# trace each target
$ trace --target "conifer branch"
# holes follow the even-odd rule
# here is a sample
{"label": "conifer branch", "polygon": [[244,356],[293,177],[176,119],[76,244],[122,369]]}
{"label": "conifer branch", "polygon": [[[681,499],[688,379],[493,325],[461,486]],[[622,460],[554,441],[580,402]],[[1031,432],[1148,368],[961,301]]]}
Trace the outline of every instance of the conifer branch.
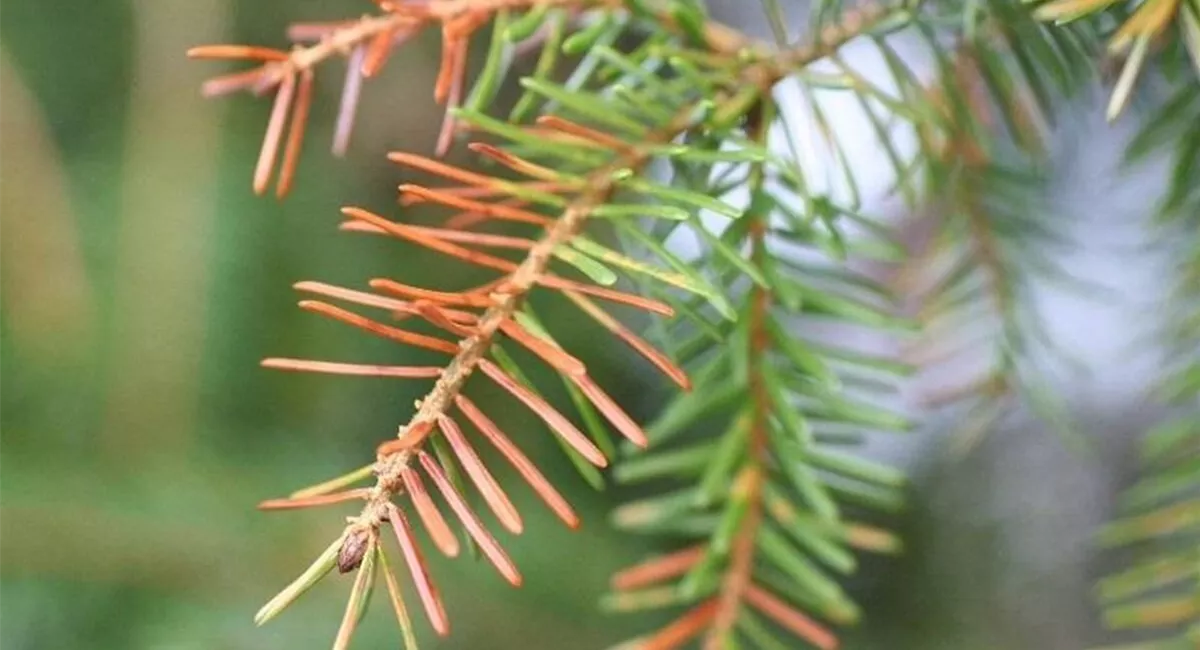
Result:
{"label": "conifer branch", "polygon": [[1148,648],[1190,647],[1200,643],[1200,189],[1200,84],[1195,84],[1165,101],[1131,144],[1129,155],[1135,159],[1154,150],[1153,143],[1175,149],[1171,185],[1159,208],[1159,239],[1171,243],[1176,279],[1161,309],[1169,316],[1164,333],[1168,372],[1155,391],[1160,402],[1169,408],[1167,417],[1145,434],[1140,445],[1141,474],[1119,499],[1120,515],[1100,530],[1099,541],[1103,547],[1129,548],[1132,552],[1130,565],[1101,579],[1095,591],[1108,628],[1154,630]]}
{"label": "conifer branch", "polygon": [[[941,122],[919,126],[931,195],[945,197],[933,206],[937,215],[928,220],[933,233],[908,270],[920,269],[932,276],[928,289],[917,291],[925,332],[908,353],[912,363],[927,368],[963,366],[968,358],[980,359],[982,347],[992,360],[983,367],[971,367],[948,388],[922,391],[921,402],[928,407],[967,404],[954,449],[959,454],[972,447],[1022,396],[1070,442],[1079,443],[1056,395],[1042,385],[1037,360],[1051,355],[1032,350],[1042,333],[1035,311],[1021,289],[1035,267],[1046,276],[1075,281],[1060,268],[1041,255],[1052,227],[1039,222],[1020,230],[1042,206],[1030,199],[1036,189],[1044,128],[1036,125],[1052,121],[1053,114],[1039,109],[1031,98],[1044,81],[1032,76],[1007,82],[1007,92],[998,92],[996,55],[992,50],[1029,27],[1011,20],[1004,28],[971,40],[960,40],[936,79],[921,91]],[[1031,232],[1018,242],[1013,237]],[[1070,92],[1067,85],[1055,91]]]}
{"label": "conifer branch", "polygon": [[[1200,7],[1192,0],[1142,0],[1136,3],[1118,2],[1114,0],[1052,0],[1037,7],[1034,13],[1036,18],[1061,24],[1107,13],[1113,16],[1116,27],[1111,33],[1107,47],[1111,57],[1125,56],[1117,82],[1111,95],[1106,114],[1110,122],[1121,115],[1129,103],[1135,86],[1146,64],[1152,45],[1157,42],[1162,43],[1165,32],[1177,26],[1183,47],[1187,50],[1198,79],[1200,79]],[[1118,8],[1113,5],[1125,5]]]}
{"label": "conifer branch", "polygon": [[[397,438],[379,445],[374,487],[346,489],[364,477],[357,472],[261,505],[271,510],[322,506],[360,499],[365,502],[359,515],[350,519],[335,548],[266,608],[259,621],[270,618],[334,566],[341,572],[360,571],[336,645],[343,647],[352,634],[375,571],[381,527],[390,521],[431,624],[443,635],[449,628],[440,600],[394,498],[406,493],[440,551],[456,556],[460,544],[430,497],[423,476],[430,479],[473,541],[507,581],[519,586],[521,574],[464,499],[456,480],[458,462],[505,527],[519,533],[522,520],[450,415],[456,407],[510,460],[553,510],[572,527],[578,520],[558,494],[461,391],[478,369],[542,418],[573,454],[598,467],[608,463],[604,453],[534,391],[497,344],[501,335],[514,340],[562,374],[566,382],[633,444],[645,445],[647,436],[586,374],[586,368],[542,331],[525,306],[527,295],[538,286],[561,292],[682,385],[690,385],[680,369],[590,303],[589,295],[669,315],[675,311],[668,303],[605,288],[604,274],[569,250],[598,252],[581,234],[588,220],[600,213],[618,217],[626,208],[674,219],[688,212],[672,206],[614,204],[617,192],[630,191],[737,216],[718,199],[656,186],[641,179],[644,167],[655,158],[676,155],[676,139],[698,129],[727,129],[739,122],[782,77],[843,45],[891,15],[886,7],[870,7],[850,15],[845,26],[826,29],[818,42],[779,51],[765,51],[719,25],[697,22],[693,14],[661,15],[656,19],[702,45],[701,65],[715,64],[728,78],[697,96],[694,88],[680,96],[691,97],[652,128],[618,112],[599,112],[568,93],[535,79],[527,87],[612,130],[608,132],[548,114],[534,127],[548,145],[585,163],[585,170],[570,175],[509,150],[478,142],[470,148],[531,180],[514,183],[408,154],[393,154],[392,161],[464,184],[458,187],[432,188],[409,184],[400,186],[402,202],[440,204],[460,211],[458,229],[419,227],[396,223],[357,207],[343,210],[356,230],[396,237],[501,273],[501,278],[470,291],[448,292],[412,287],[387,279],[372,280],[371,287],[400,297],[392,298],[310,282],[297,285],[300,290],[364,306],[386,309],[401,318],[417,317],[453,337],[453,341],[387,325],[320,301],[304,300],[300,306],[383,337],[452,355],[409,422],[399,428]],[[266,58],[259,81],[279,87],[256,180],[259,189],[274,163],[274,151],[293,95],[310,96],[311,67],[333,51],[327,42],[350,46],[410,24],[413,14],[392,14],[393,23],[368,20],[334,29],[320,45],[286,56],[251,48],[199,50],[198,55]],[[270,358],[264,365],[281,369],[414,378],[430,376],[427,369]],[[480,25],[490,12],[519,3],[481,3],[468,8],[468,3],[435,3],[443,13],[422,13],[424,22],[442,22],[447,44],[464,35],[450,28],[453,21],[467,21],[466,34]],[[701,280],[685,273],[668,273],[599,249],[600,259],[634,269],[720,302]],[[465,217],[516,221],[543,229],[536,241],[465,231]],[[453,104],[461,83],[462,48],[446,45],[436,96]],[[749,585],[735,590],[729,602],[752,601],[771,616],[791,611]],[[569,280],[550,272],[552,260],[567,261],[602,286]],[[475,115],[468,120],[520,143],[530,135]],[[519,263],[475,249],[476,245],[522,251]],[[354,105],[358,89],[348,85],[342,104]],[[294,161],[296,136],[290,136],[285,161]],[[675,65],[686,74],[699,74],[682,58]],[[364,61],[375,65],[382,57],[375,48]],[[556,207],[558,217],[543,216],[537,208]],[[711,609],[728,619],[731,604]],[[395,601],[398,617],[406,609]]]}
{"label": "conifer branch", "polygon": [[[843,486],[818,471],[896,486],[897,479],[890,469],[828,452],[814,438],[812,422],[832,414],[811,407],[810,397],[837,402],[850,397],[829,365],[839,354],[780,328],[780,315],[814,312],[879,324],[868,307],[825,301],[839,292],[819,293],[802,286],[812,279],[799,272],[794,279],[780,268],[787,256],[770,250],[769,242],[811,231],[811,227],[788,214],[778,176],[798,172],[775,158],[749,162],[738,185],[749,193],[748,205],[730,232],[705,237],[713,248],[699,263],[729,270],[729,276],[749,280],[742,294],[745,305],[733,331],[714,334],[711,347],[698,346],[705,368],[694,377],[697,393],[677,399],[647,431],[655,450],[627,462],[618,470],[617,481],[632,482],[670,478],[682,481],[679,491],[630,503],[613,514],[618,526],[670,533],[703,540],[681,551],[648,560],[614,575],[609,605],[621,611],[684,605],[690,608],[664,628],[618,647],[642,650],[676,649],[700,638],[706,650],[736,646],[746,639],[763,648],[778,644],[759,616],[812,646],[829,650],[839,644],[832,632],[801,610],[801,606],[839,624],[853,621],[858,613],[839,588],[813,564],[813,559],[843,572],[853,570],[854,560],[841,545],[848,540],[857,547],[862,540],[846,532],[831,493]],[[767,152],[766,133],[778,118],[773,99],[764,94],[744,126],[746,146]],[[727,414],[731,420],[718,436],[695,439],[681,448],[662,450],[662,445],[688,427],[708,420],[723,421]],[[721,192],[705,188],[706,178],[698,174],[693,191]],[[772,223],[782,213],[788,216],[790,229]],[[802,180],[787,183],[805,199]],[[739,247],[750,252],[741,260]],[[688,179],[685,168],[676,175]]]}
{"label": "conifer branch", "polygon": [[[704,644],[705,650],[720,650],[729,646],[741,609],[749,602],[763,608],[748,592],[754,589],[755,556],[764,516],[764,484],[770,461],[768,430],[773,408],[764,377],[771,370],[763,368],[769,361],[771,338],[767,320],[772,298],[770,290],[756,285],[749,294],[748,333],[748,390],[751,403],[748,439],[741,467],[736,472],[731,491],[731,500],[737,507],[745,509],[731,545],[729,561],[717,597],[717,607]],[[770,214],[749,212],[743,218],[749,220],[750,258],[756,265],[763,265],[768,255],[766,237]],[[773,118],[765,104],[759,106],[748,127],[748,136],[765,147],[767,130]],[[801,638],[819,648],[827,649],[837,646],[834,637],[815,623],[809,622]],[[747,183],[752,195],[762,193],[766,174],[763,163],[751,167]],[[780,602],[781,609],[789,612],[787,617],[776,615],[781,620],[805,617]]]}
{"label": "conifer branch", "polygon": [[[573,200],[520,264],[490,296],[494,303],[479,319],[472,335],[457,344],[459,351],[451,360],[408,424],[401,427],[397,435],[402,451],[383,455],[376,463],[377,481],[362,512],[346,529],[347,538],[377,529],[387,518],[388,504],[402,488],[401,473],[411,465],[419,443],[405,444],[406,437],[423,437],[449,411],[471,374],[486,356],[497,331],[514,317],[522,302],[546,271],[554,250],[578,234],[595,208],[607,202],[616,188],[621,170],[632,170],[635,174],[652,159],[654,146],[669,143],[696,124],[696,107],[690,106],[680,112],[661,131],[650,134],[645,140],[649,147],[632,149],[620,155],[616,160],[586,177],[579,197]],[[744,83],[765,93],[781,77],[795,67],[825,55],[858,35],[871,22],[855,20],[845,30],[828,32],[820,43],[781,52],[769,59],[746,67],[740,77]],[[746,109],[745,99],[735,96],[717,104],[716,114]],[[878,10],[876,20],[884,14]]]}

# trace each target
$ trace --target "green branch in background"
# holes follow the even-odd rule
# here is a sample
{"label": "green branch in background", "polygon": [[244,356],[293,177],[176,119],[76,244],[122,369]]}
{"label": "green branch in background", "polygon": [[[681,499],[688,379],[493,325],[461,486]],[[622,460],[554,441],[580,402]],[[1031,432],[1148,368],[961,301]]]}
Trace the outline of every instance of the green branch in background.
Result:
{"label": "green branch in background", "polygon": [[1108,44],[1110,54],[1126,56],[1107,108],[1107,115],[1110,120],[1116,119],[1128,104],[1137,81],[1156,42],[1161,43],[1166,32],[1173,30],[1179,35],[1176,43],[1186,50],[1196,73],[1200,77],[1200,3],[1195,0],[1140,0],[1136,2],[1122,2],[1118,0],[1053,0],[1039,4],[1034,13],[1039,18],[1061,24],[1106,13],[1119,22],[1119,27],[1112,34]]}
{"label": "green branch in background", "polygon": [[1056,257],[1066,250],[1059,220],[1039,198],[1045,186],[1047,141],[1060,117],[1061,106],[1094,83],[1093,69],[1101,38],[1090,25],[1046,26],[1012,3],[986,2],[963,8],[961,31],[946,33],[917,22],[913,31],[934,63],[932,79],[915,74],[887,40],[877,42],[895,92],[856,77],[867,102],[863,109],[893,114],[901,127],[879,128],[882,148],[887,140],[910,131],[918,142],[913,156],[890,155],[898,194],[924,197],[924,215],[907,226],[909,250],[892,286],[920,323],[920,335],[908,345],[904,358],[919,368],[918,399],[925,408],[955,407],[958,435],[952,448],[961,455],[1018,406],[1027,405],[1077,448],[1085,443],[1067,416],[1067,407],[1050,387],[1047,374],[1054,362],[1069,366],[1074,361],[1051,342],[1031,292],[1037,283],[1059,283],[1073,292],[1099,293],[1095,286],[1066,272]]}
{"label": "green branch in background", "polygon": [[1166,101],[1132,143],[1129,153],[1133,161],[1166,145],[1173,147],[1173,174],[1160,210],[1163,240],[1174,241],[1171,252],[1180,273],[1163,310],[1170,316],[1165,334],[1168,373],[1158,390],[1161,402],[1170,406],[1169,417],[1147,434],[1141,445],[1141,475],[1119,501],[1123,516],[1102,529],[1099,539],[1104,547],[1128,549],[1133,558],[1130,566],[1101,580],[1096,589],[1108,626],[1115,629],[1151,630],[1155,640],[1136,647],[1166,650],[1200,645],[1200,345],[1200,203],[1200,85],[1190,85]]}
{"label": "green branch in background", "polygon": [[[656,648],[677,647],[698,638],[706,649],[749,643],[756,647],[790,647],[771,627],[818,648],[836,648],[837,637],[812,615],[841,625],[858,620],[858,610],[831,574],[850,574],[857,566],[851,548],[896,551],[900,543],[891,533],[846,520],[843,507],[899,508],[903,480],[896,471],[841,452],[847,430],[856,437],[876,427],[904,429],[905,420],[870,406],[854,388],[857,382],[888,378],[894,362],[796,337],[790,331],[800,319],[814,318],[874,329],[892,320],[883,306],[864,303],[847,288],[806,286],[804,275],[784,265],[770,243],[803,241],[817,224],[806,220],[773,227],[790,198],[772,189],[795,169],[769,164],[766,157],[746,165],[744,186],[750,193],[744,213],[721,234],[711,234],[712,250],[689,264],[723,278],[726,291],[738,297],[740,315],[731,328],[686,351],[695,367],[693,392],[675,399],[648,429],[652,449],[628,460],[617,469],[616,480],[627,485],[670,484],[669,492],[630,503],[613,513],[619,527],[685,539],[685,549],[654,558],[615,574],[607,607],[627,612],[684,605],[688,612],[660,630],[621,647]],[[766,96],[745,125],[745,146],[768,150],[766,135],[779,116],[774,102]],[[691,192],[720,196],[710,170],[676,160],[673,181]],[[840,253],[808,240],[813,253],[829,258]]]}

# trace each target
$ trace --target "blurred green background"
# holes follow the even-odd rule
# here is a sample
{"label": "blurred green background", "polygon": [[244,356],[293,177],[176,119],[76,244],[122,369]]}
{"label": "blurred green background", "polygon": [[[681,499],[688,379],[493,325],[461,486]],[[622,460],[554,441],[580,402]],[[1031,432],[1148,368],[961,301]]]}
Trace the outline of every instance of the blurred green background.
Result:
{"label": "blurred green background", "polygon": [[[281,45],[288,21],[344,18],[369,9],[370,2],[301,0],[94,1],[6,0],[0,5],[3,229],[0,358],[3,373],[0,556],[3,648],[318,648],[329,642],[340,618],[348,581],[329,580],[265,629],[252,626],[251,614],[340,531],[340,514],[330,510],[264,516],[253,504],[361,465],[409,414],[425,383],[275,373],[258,368],[259,358],[276,355],[378,363],[421,362],[420,355],[298,310],[290,283],[308,278],[356,287],[379,275],[448,286],[472,282],[457,264],[391,241],[336,232],[339,206],[352,203],[395,215],[393,188],[402,174],[383,160],[388,150],[431,151],[441,116],[429,96],[438,55],[436,34],[427,34],[398,54],[380,80],[368,83],[349,157],[335,161],[327,151],[342,76],[336,64],[324,66],[296,190],[283,202],[252,196],[249,181],[270,103],[244,96],[208,102],[197,94],[201,81],[233,66],[185,59],[191,45],[229,41]],[[856,586],[872,624],[850,637],[849,647],[979,649],[1077,648],[1099,637],[1087,597],[1091,555],[1085,539],[1099,515],[1074,522],[1065,539],[1040,531],[1067,554],[1051,566],[1030,568],[1005,540],[1030,512],[985,517],[978,496],[1010,480],[981,459],[952,470],[917,465],[918,493],[943,495],[898,524],[911,536],[907,560],[869,560]],[[568,467],[546,434],[508,400],[495,400],[492,410],[579,508],[586,524],[577,534],[562,529],[515,481],[507,481],[529,522],[522,538],[501,537],[526,575],[526,587],[513,592],[484,564],[434,561],[450,612],[454,635],[428,648],[600,648],[648,628],[647,618],[603,615],[596,606],[610,572],[652,550],[655,542],[619,534],[605,520],[620,491],[593,492]],[[661,394],[653,375],[564,311],[555,328],[636,415],[648,415]],[[391,615],[376,602],[355,647],[396,647],[399,639]],[[1051,450],[1044,462],[1072,468],[1077,461]],[[1033,620],[1020,596],[1038,593]],[[1069,506],[1043,505],[1042,522]]]}

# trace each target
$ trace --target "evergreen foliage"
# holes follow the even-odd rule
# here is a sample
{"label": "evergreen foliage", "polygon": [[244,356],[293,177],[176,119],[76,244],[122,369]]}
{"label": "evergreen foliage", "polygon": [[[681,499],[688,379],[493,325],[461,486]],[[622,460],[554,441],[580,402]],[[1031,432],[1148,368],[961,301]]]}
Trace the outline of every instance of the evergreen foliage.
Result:
{"label": "evergreen foliage", "polygon": [[[706,648],[836,648],[833,626],[856,623],[863,614],[841,584],[858,566],[857,552],[898,553],[903,543],[885,522],[905,502],[903,473],[867,459],[856,448],[872,436],[905,432],[908,418],[881,406],[908,377],[961,355],[992,359],[977,377],[932,401],[968,401],[964,427],[981,432],[1015,395],[1056,418],[1060,408],[1039,382],[1040,326],[1024,289],[1028,273],[1063,276],[1048,250],[1058,241],[1043,211],[1025,201],[1059,107],[1095,83],[1106,51],[1121,60],[1108,115],[1118,117],[1151,67],[1173,91],[1130,154],[1174,147],[1174,177],[1163,204],[1163,228],[1184,234],[1177,296],[1179,365],[1162,391],[1182,415],[1147,438],[1148,476],[1129,493],[1130,519],[1112,524],[1105,542],[1154,544],[1155,555],[1100,586],[1114,625],[1182,624],[1195,640],[1200,609],[1197,491],[1200,288],[1200,5],[1194,0],[1094,0],[844,3],[814,1],[807,33],[793,33],[776,1],[761,2],[777,41],[762,44],[710,19],[702,3],[689,0],[379,0],[377,15],[341,22],[292,26],[293,50],[223,45],[194,48],[194,57],[253,60],[258,66],[216,78],[204,87],[209,96],[244,90],[275,97],[254,179],[255,191],[287,194],[296,174],[319,63],[343,55],[349,63],[332,150],[346,152],[364,80],[377,74],[394,48],[428,28],[441,30],[443,56],[433,95],[447,107],[437,153],[464,139],[483,165],[475,172],[410,152],[390,155],[404,170],[400,204],[442,208],[445,220],[435,228],[347,206],[343,229],[400,239],[495,273],[495,279],[475,288],[415,287],[390,278],[371,279],[366,291],[304,281],[302,308],[397,342],[445,354],[444,366],[385,366],[268,358],[270,368],[432,381],[429,392],[371,465],[261,506],[279,510],[361,501],[362,509],[306,571],[258,612],[259,624],[272,618],[333,570],[356,574],[335,648],[347,647],[381,572],[407,648],[416,642],[395,567],[404,565],[430,626],[446,635],[450,622],[412,529],[421,524],[442,554],[478,551],[514,586],[522,576],[470,504],[466,492],[476,491],[502,528],[521,533],[522,517],[475,450],[483,440],[501,454],[566,525],[580,520],[558,491],[465,391],[478,382],[497,385],[543,420],[587,481],[601,484],[600,469],[618,458],[614,479],[645,494],[613,512],[619,527],[668,539],[673,550],[615,574],[606,606],[618,611],[676,608],[678,619],[621,647],[668,650],[696,641]],[[540,321],[527,297],[538,292],[559,296],[642,356],[680,388],[644,430],[588,375],[586,365],[561,344],[560,323]],[[867,213],[853,170],[818,101],[825,93],[849,93],[861,106],[895,173],[893,192],[914,206],[934,206],[926,246],[905,246],[882,216]],[[794,117],[780,109],[780,84],[796,84],[846,192],[797,152]],[[561,374],[582,428],[543,397],[527,369],[538,362]],[[848,345],[825,331],[864,333],[916,346],[918,363]],[[840,55],[851,42],[871,44],[887,62],[890,84],[869,80]],[[932,79],[917,75],[894,47],[897,34],[918,36],[935,63]],[[923,286],[889,287],[861,271],[863,261],[901,266]],[[650,343],[611,313],[614,307],[650,313]],[[518,83],[523,95],[507,114],[492,109],[505,83]],[[1190,591],[1125,603],[1159,586],[1186,582]],[[467,80],[468,47],[486,47],[479,73]],[[981,310],[990,315],[982,331],[954,331]],[[397,537],[399,560],[389,559],[385,531]],[[513,72],[524,55],[533,60],[528,75]],[[915,318],[901,307],[911,298],[921,303]],[[625,438],[618,454],[608,428]]]}

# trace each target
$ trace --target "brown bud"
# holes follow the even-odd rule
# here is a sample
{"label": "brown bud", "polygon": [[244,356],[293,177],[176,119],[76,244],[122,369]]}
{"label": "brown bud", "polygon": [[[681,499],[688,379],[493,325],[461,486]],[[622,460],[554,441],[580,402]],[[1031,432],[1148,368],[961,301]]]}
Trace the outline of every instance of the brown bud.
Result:
{"label": "brown bud", "polygon": [[362,562],[368,548],[369,536],[367,530],[354,530],[348,534],[343,542],[337,558],[337,566],[340,573],[347,573],[358,568]]}

